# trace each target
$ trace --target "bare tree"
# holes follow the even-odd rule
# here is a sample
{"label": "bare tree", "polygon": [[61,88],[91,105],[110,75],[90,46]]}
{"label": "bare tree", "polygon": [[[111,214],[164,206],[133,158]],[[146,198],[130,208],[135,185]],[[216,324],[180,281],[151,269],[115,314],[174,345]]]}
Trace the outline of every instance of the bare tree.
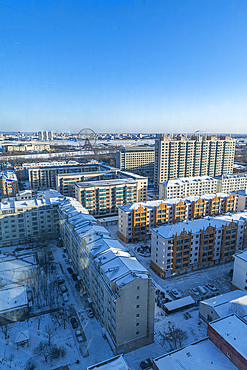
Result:
{"label": "bare tree", "polygon": [[48,340],[48,344],[50,347],[52,338],[54,336],[54,332],[53,328],[49,325],[47,325],[45,329],[45,331],[47,335]]}
{"label": "bare tree", "polygon": [[161,338],[162,342],[162,346],[167,343],[168,343],[171,350],[177,349],[182,347],[182,344],[188,337],[185,331],[184,331],[180,328],[175,327],[175,326],[173,323],[172,325],[169,323],[168,331],[167,332],[163,331],[164,332],[160,331],[158,333]]}
{"label": "bare tree", "polygon": [[66,308],[60,308],[60,309],[51,313],[52,321],[55,323],[53,324],[58,324],[59,326],[63,324],[65,330],[66,326],[66,323],[68,319],[67,313],[65,309]]}
{"label": "bare tree", "polygon": [[33,358],[30,358],[26,361],[25,365],[24,370],[35,370],[36,366],[36,364]]}
{"label": "bare tree", "polygon": [[42,320],[43,320],[43,316],[42,315],[38,315],[40,316],[37,316],[38,326],[38,331],[40,329],[40,325]]}
{"label": "bare tree", "polygon": [[243,308],[240,304],[236,303],[231,303],[231,307],[229,309],[229,313],[231,314],[235,314],[241,317],[243,317],[245,314],[245,312]]}
{"label": "bare tree", "polygon": [[9,356],[10,367],[11,369],[11,364],[15,356],[13,356],[15,355],[11,353]]}
{"label": "bare tree", "polygon": [[39,357],[44,357],[42,358],[46,361],[44,362],[48,362],[50,354],[50,349],[48,345],[48,342],[41,341],[34,349],[33,351],[34,355],[38,356]]}

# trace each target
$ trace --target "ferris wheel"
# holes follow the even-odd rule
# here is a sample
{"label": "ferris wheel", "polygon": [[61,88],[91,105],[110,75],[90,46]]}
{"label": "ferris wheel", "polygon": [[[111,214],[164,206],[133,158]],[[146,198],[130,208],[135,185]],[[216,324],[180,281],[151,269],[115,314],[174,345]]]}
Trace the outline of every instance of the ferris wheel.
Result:
{"label": "ferris wheel", "polygon": [[88,128],[83,128],[85,129],[80,130],[79,134],[78,132],[77,140],[81,148],[82,146],[83,150],[87,150],[86,151],[94,150],[93,148],[95,145],[97,137],[97,135],[92,129]]}

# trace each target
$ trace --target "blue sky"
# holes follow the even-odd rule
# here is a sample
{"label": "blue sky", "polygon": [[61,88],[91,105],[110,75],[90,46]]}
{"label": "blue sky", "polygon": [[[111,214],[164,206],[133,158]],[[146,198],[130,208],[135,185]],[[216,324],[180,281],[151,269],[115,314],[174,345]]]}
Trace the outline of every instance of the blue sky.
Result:
{"label": "blue sky", "polygon": [[247,107],[247,1],[213,0],[97,0],[10,0],[0,0],[0,130],[36,131],[44,130],[77,132],[84,127],[90,127],[97,132],[192,132],[196,131],[246,133]]}

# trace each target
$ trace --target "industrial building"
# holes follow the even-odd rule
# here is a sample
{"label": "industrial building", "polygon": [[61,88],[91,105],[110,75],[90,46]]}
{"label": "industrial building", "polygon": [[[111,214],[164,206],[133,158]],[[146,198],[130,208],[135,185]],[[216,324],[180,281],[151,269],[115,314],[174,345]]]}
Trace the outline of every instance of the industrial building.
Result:
{"label": "industrial building", "polygon": [[235,253],[244,248],[245,244],[247,217],[247,212],[243,212],[213,217],[208,217],[191,221],[181,222],[171,225],[165,225],[151,230],[151,266],[160,276],[164,278],[200,269],[209,267],[232,260]]}
{"label": "industrial building", "polygon": [[183,136],[179,135],[175,138],[168,136],[160,135],[160,137],[155,140],[155,156],[154,179],[154,184],[157,190],[161,182],[177,178],[186,177],[208,176],[213,177],[224,174],[232,173],[234,160],[235,146],[235,140],[231,139],[230,137],[222,136],[218,139],[212,136],[192,136],[190,140]]}
{"label": "industrial building", "polygon": [[208,194],[200,197],[196,196],[184,198],[183,199],[179,198],[164,200],[150,201],[119,206],[118,212],[119,216],[118,231],[120,238],[126,242],[131,242],[144,239],[150,237],[152,228],[167,224],[171,224],[182,221],[195,219],[210,216],[223,214],[235,211],[235,197],[231,194],[218,193],[214,194]]}

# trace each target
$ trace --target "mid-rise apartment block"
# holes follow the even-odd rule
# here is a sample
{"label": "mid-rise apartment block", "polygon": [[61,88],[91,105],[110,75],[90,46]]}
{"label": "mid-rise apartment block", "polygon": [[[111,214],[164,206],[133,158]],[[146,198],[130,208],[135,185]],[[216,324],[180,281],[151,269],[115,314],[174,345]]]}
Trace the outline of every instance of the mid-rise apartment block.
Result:
{"label": "mid-rise apartment block", "polygon": [[14,171],[6,170],[4,171],[0,171],[0,199],[11,196],[15,196],[17,194],[18,190],[18,183],[16,175]]}
{"label": "mid-rise apartment block", "polygon": [[189,177],[173,179],[174,180],[168,180],[164,182],[159,184],[159,199],[167,199],[180,197],[183,198],[190,196],[195,196],[199,195],[217,193],[217,180],[211,177],[207,176],[198,176],[196,177]]}
{"label": "mid-rise apartment block", "polygon": [[30,240],[38,240],[40,237],[45,238],[59,237],[59,221],[57,211],[57,205],[60,201],[61,195],[55,191],[49,191],[39,192],[35,194],[30,191],[24,191],[17,194],[16,197],[5,199],[0,203],[0,246],[5,246],[26,242]]}
{"label": "mid-rise apartment block", "polygon": [[106,180],[83,182],[79,182],[75,184],[75,198],[92,214],[96,216],[118,214],[118,207],[127,204],[135,202],[138,199],[146,199],[147,183],[147,179],[141,178],[141,180],[130,178],[118,179]]}
{"label": "mid-rise apartment block", "polygon": [[217,191],[227,192],[228,191],[232,192],[233,191],[242,190],[247,188],[247,174],[245,173],[239,173],[231,174],[231,172],[228,173],[230,174],[218,176],[215,178],[217,181]]}
{"label": "mid-rise apartment block", "polygon": [[245,244],[247,217],[247,211],[241,213],[227,214],[222,216],[210,217],[191,221],[181,222],[171,225],[165,225],[151,230],[151,267],[164,278],[212,266],[232,260],[235,253],[244,248]]}
{"label": "mid-rise apartment block", "polygon": [[151,178],[153,178],[154,174],[154,165],[155,151],[154,147],[146,146],[139,146],[135,147],[129,146],[131,147],[125,147],[116,152],[116,167],[122,170],[130,171],[137,174]]}
{"label": "mid-rise apartment block", "polygon": [[188,196],[208,194],[217,192],[226,193],[231,193],[235,191],[244,190],[247,188],[247,177],[246,173],[241,173],[237,174],[232,174],[217,176],[216,177],[204,176],[177,178],[172,180],[168,180],[164,182],[159,184],[159,199],[166,199],[178,197],[182,197],[183,198]]}
{"label": "mid-rise apartment block", "polygon": [[187,220],[197,219],[208,216],[213,216],[235,211],[235,197],[231,194],[218,193],[216,194],[209,194],[198,197],[188,197],[183,199],[179,198],[166,200],[148,201],[144,203],[137,203],[121,206],[118,209],[119,218],[118,225],[118,231],[120,238],[126,242],[131,242],[148,238],[151,236],[151,229],[161,225],[170,224]]}
{"label": "mid-rise apartment block", "polygon": [[155,140],[155,156],[154,179],[154,186],[158,189],[159,183],[172,179],[184,177],[199,176],[209,176],[213,177],[218,175],[232,173],[234,160],[235,146],[235,141],[229,137],[220,137],[220,139],[210,136],[199,136],[193,137],[189,140],[185,137],[178,135],[175,140],[171,137],[160,135],[160,137]]}
{"label": "mid-rise apartment block", "polygon": [[154,310],[155,288],[152,282],[148,271],[133,257],[129,254],[117,240],[111,238],[108,231],[97,223],[93,216],[80,211],[81,204],[73,200],[65,200],[59,205],[60,235],[71,259],[76,273],[80,276],[83,288],[90,296],[95,313],[106,333],[107,338],[115,354],[119,354],[139,348],[153,342],[154,334]]}
{"label": "mid-rise apartment block", "polygon": [[50,145],[48,144],[16,144],[18,145],[10,144],[12,145],[7,144],[9,145],[4,145],[2,146],[3,152],[25,152],[42,151],[47,150],[45,151],[50,151]]}

